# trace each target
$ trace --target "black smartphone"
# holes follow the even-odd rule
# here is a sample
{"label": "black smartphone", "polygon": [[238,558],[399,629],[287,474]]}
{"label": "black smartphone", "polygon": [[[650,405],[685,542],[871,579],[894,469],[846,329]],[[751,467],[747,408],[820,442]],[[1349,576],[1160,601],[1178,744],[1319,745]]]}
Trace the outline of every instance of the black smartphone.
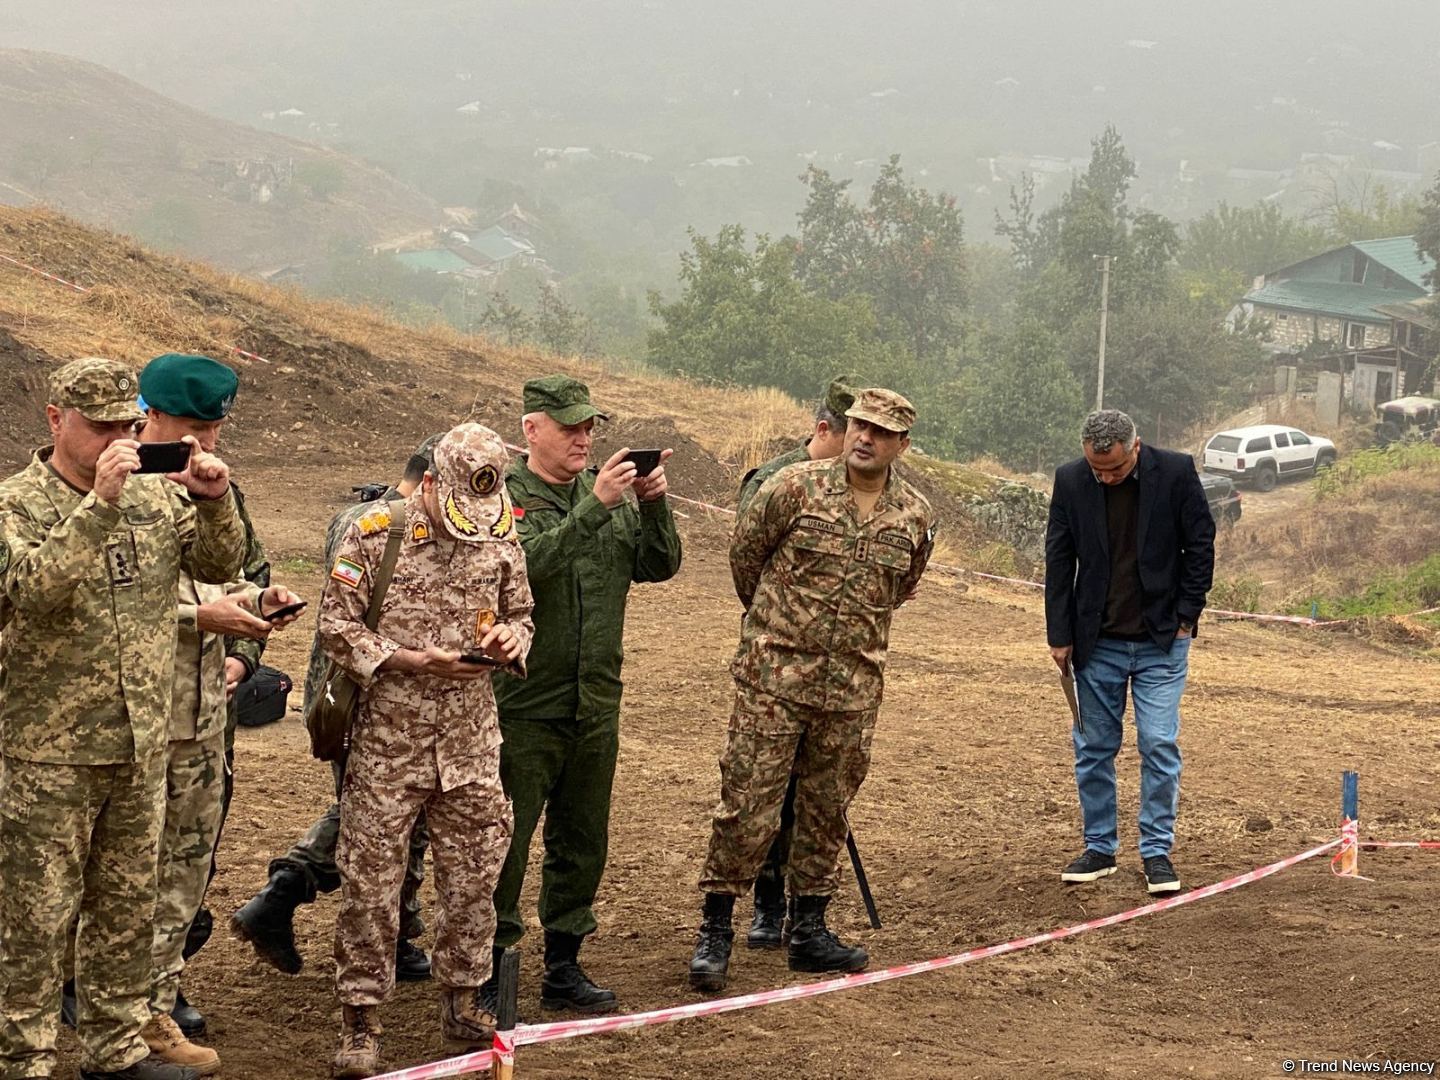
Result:
{"label": "black smartphone", "polygon": [[480,665],[502,666],[502,662],[482,652],[473,651],[460,654],[459,660],[464,663]]}
{"label": "black smartphone", "polygon": [[642,479],[647,477],[659,466],[662,449],[631,449],[622,460],[635,463],[637,471],[637,478]]}
{"label": "black smartphone", "polygon": [[175,442],[141,443],[138,449],[140,467],[134,472],[143,474],[150,473],[166,474],[183,472],[188,466],[191,453],[190,445],[180,441]]}
{"label": "black smartphone", "polygon": [[308,602],[304,601],[300,601],[296,603],[284,606],[276,610],[263,615],[263,618],[268,621],[277,621],[302,611],[308,606]]}

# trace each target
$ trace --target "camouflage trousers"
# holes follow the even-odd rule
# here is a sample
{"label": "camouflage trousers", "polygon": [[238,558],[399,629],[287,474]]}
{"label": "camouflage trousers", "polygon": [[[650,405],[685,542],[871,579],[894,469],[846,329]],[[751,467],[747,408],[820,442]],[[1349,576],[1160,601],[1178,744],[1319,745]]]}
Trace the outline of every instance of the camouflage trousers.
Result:
{"label": "camouflage trousers", "polygon": [[788,858],[788,876],[791,895],[831,895],[839,888],[839,858],[848,830],[846,811],[867,774],[877,710],[827,712],[791,703],[738,683],[725,749],[720,759],[721,792],[712,823],[712,835],[700,885],[702,891],[741,896],[750,890],[769,848],[780,830],[782,805],[793,773],[795,778],[794,827]]}
{"label": "camouflage trousers", "polygon": [[79,1033],[85,1070],[103,1073],[123,1070],[149,1053],[139,1031],[150,1019],[149,997],[152,985],[157,853],[164,815],[165,755],[157,753],[147,761],[121,765],[73,766],[0,758],[0,987],[0,1080],[47,1075],[54,1070],[62,975],[68,935],[78,916],[75,963]]}
{"label": "camouflage trousers", "polygon": [[150,1009],[156,1014],[168,1014],[174,1007],[185,962],[182,955],[189,929],[204,899],[222,819],[226,767],[224,733],[217,733],[212,739],[171,741],[167,747],[165,819],[160,841],[153,949],[155,976]]}
{"label": "camouflage trousers", "polygon": [[[335,761],[332,765],[337,799],[286,854],[271,861],[267,873],[272,877],[280,870],[292,870],[304,876],[306,892],[304,903],[313,903],[318,894],[334,892],[340,887],[340,872],[336,862],[336,851],[340,830],[340,795],[343,788],[345,764]],[[412,941],[422,935],[425,929],[418,893],[424,879],[424,856],[430,842],[423,811],[410,832],[406,872],[400,895],[401,910],[399,932],[401,939]]]}
{"label": "camouflage trousers", "polygon": [[342,794],[337,862],[341,877],[341,901],[337,919],[335,945],[337,992],[343,1005],[379,1005],[393,989],[395,957],[400,917],[400,896],[411,830],[422,810],[428,823],[438,910],[431,971],[436,983],[449,988],[477,987],[490,976],[496,922],[493,894],[512,834],[512,812],[499,778],[499,747],[483,752],[483,781],[443,791],[437,787],[385,782],[383,762],[349,762]]}

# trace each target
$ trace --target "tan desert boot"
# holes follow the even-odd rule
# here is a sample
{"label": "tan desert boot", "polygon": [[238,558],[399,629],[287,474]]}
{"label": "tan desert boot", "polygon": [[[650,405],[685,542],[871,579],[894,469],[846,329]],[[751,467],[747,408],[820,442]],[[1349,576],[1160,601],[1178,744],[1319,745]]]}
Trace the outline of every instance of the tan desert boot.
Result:
{"label": "tan desert boot", "polygon": [[337,1080],[358,1080],[379,1074],[380,1037],[384,1030],[378,1018],[378,1010],[372,1006],[347,1006],[342,1006],[342,1026],[340,1044],[333,1061],[332,1074]]}
{"label": "tan desert boot", "polygon": [[442,988],[441,1003],[442,1032],[445,1039],[474,1048],[488,1048],[493,1045],[496,1017],[485,1009],[480,1002],[479,988]]}
{"label": "tan desert boot", "polygon": [[211,1076],[220,1071],[220,1060],[216,1050],[189,1042],[172,1017],[167,1013],[153,1016],[141,1031],[141,1035],[152,1054],[167,1063],[195,1070],[201,1076]]}

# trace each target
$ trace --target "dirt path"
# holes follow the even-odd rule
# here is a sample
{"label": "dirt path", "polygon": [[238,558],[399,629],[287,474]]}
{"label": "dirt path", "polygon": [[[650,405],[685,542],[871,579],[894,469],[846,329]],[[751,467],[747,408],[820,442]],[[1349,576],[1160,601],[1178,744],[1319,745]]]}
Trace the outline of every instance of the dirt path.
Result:
{"label": "dirt path", "polygon": [[[1390,853],[1363,857],[1373,882],[1338,881],[1320,859],[1229,895],[1052,946],[876,988],[648,1031],[521,1050],[516,1074],[526,1078],[747,1076],[764,1080],[917,1077],[1276,1077],[1283,1057],[1440,1057],[1440,1003],[1434,906],[1440,854]],[[1064,708],[1044,648],[1038,597],[960,587],[938,575],[896,620],[887,697],[870,775],[851,816],[886,926],[870,932],[853,889],[836,901],[838,929],[867,945],[877,966],[937,956],[1137,906],[1146,900],[1135,851],[1136,761],[1130,739],[1121,757],[1123,871],[1094,886],[1062,888],[1057,871],[1077,850],[1078,821]],[[1359,768],[1366,831],[1399,839],[1439,833],[1440,666],[1379,651],[1345,636],[1206,625],[1197,644],[1185,719],[1186,773],[1175,859],[1188,885],[1204,884],[1302,850],[1334,833],[1341,768]],[[584,954],[592,972],[635,1011],[696,999],[684,982],[699,900],[695,887],[717,784],[736,620],[720,531],[700,519],[688,520],[686,566],[675,583],[636,590],[627,636],[628,684],[608,875],[597,908],[602,929]],[[306,968],[296,979],[278,975],[221,932],[193,963],[185,989],[211,1018],[211,1037],[232,1080],[327,1077],[337,1023],[331,952],[335,897],[323,897],[297,919]],[[239,736],[236,799],[210,901],[220,922],[264,882],[266,862],[290,843],[328,802],[328,770],[310,761],[297,717]],[[316,540],[341,484],[309,473],[251,475],[251,502],[287,583],[317,593]],[[444,1056],[431,985],[401,986],[384,1010],[386,1062],[394,1067]],[[732,990],[742,992],[794,982],[780,956],[736,950]],[[521,1016],[538,1021],[538,931],[524,940]],[[301,672],[309,619],[269,656],[291,672]]]}

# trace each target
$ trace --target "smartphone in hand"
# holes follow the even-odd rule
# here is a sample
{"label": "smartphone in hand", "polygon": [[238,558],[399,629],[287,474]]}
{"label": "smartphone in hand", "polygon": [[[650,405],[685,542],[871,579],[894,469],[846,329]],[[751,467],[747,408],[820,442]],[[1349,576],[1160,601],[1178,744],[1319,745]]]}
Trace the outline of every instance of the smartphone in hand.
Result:
{"label": "smartphone in hand", "polygon": [[659,466],[662,452],[662,449],[631,449],[622,460],[634,463],[637,471],[636,476],[640,479],[646,478]]}
{"label": "smartphone in hand", "polygon": [[300,601],[296,603],[284,606],[271,612],[267,613],[262,616],[267,621],[276,621],[298,613],[302,611],[308,606],[308,602],[304,601]]}
{"label": "smartphone in hand", "polygon": [[184,472],[189,464],[191,453],[190,445],[181,441],[173,442],[141,443],[137,451],[140,461],[139,468],[134,471],[141,474],[151,473],[164,474]]}
{"label": "smartphone in hand", "polygon": [[503,662],[492,657],[485,653],[476,651],[462,653],[459,658],[460,662],[469,664],[497,666],[502,666]]}

